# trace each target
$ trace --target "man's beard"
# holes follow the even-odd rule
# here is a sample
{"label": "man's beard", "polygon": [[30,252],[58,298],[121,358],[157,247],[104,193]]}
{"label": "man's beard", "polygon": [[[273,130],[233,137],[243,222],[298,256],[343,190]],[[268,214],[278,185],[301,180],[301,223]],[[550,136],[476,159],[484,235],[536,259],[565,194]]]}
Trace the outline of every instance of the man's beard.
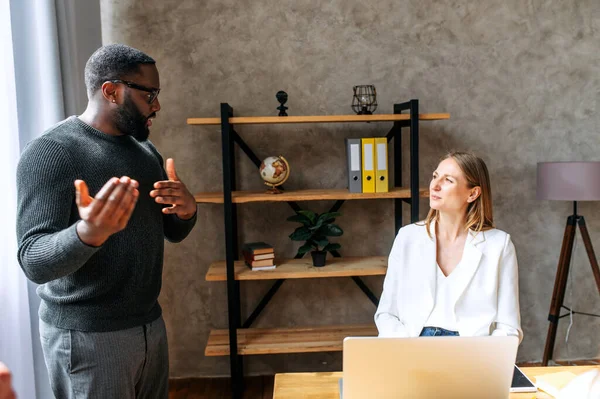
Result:
{"label": "man's beard", "polygon": [[115,125],[118,130],[125,135],[131,135],[138,141],[145,141],[148,139],[150,132],[147,123],[149,118],[155,115],[154,113],[147,117],[142,114],[128,95],[126,95],[122,106],[115,111]]}

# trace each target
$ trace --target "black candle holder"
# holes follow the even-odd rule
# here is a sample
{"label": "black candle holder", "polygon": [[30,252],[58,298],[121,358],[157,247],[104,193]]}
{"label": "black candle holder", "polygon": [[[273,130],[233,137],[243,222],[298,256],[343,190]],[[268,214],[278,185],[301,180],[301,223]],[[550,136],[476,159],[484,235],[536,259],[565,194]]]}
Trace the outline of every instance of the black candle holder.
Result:
{"label": "black candle holder", "polygon": [[288,94],[284,91],[280,91],[276,93],[276,98],[280,105],[280,106],[276,108],[280,111],[278,115],[279,116],[288,116],[286,110],[289,108],[283,105],[288,101]]}
{"label": "black candle holder", "polygon": [[359,85],[353,87],[354,93],[352,103],[352,108],[356,114],[361,115],[370,115],[376,110],[377,106],[376,89],[374,85]]}

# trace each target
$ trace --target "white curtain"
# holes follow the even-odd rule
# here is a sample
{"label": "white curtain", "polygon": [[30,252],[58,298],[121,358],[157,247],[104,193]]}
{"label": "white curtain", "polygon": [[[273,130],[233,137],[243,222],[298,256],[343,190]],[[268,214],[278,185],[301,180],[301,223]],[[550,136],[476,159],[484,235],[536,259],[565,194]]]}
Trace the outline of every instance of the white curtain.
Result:
{"label": "white curtain", "polygon": [[1,213],[0,246],[3,262],[0,272],[0,352],[0,360],[7,364],[13,374],[13,386],[19,398],[45,399],[52,398],[39,342],[37,312],[39,301],[34,292],[35,286],[26,280],[17,262],[16,223],[16,167],[20,153],[26,143],[41,134],[43,130],[64,117],[55,8],[53,0],[0,0],[2,9],[0,13],[2,31],[0,38],[2,53],[0,93],[0,117],[6,130],[0,137],[0,165],[9,177],[5,185],[5,197],[8,202]]}
{"label": "white curtain", "polygon": [[[43,133],[48,128],[65,117],[65,101],[68,114],[80,113],[85,109],[86,97],[83,82],[83,72],[85,61],[101,44],[99,0],[88,0],[82,3],[75,0],[0,0],[0,122],[0,168],[7,177],[3,189],[0,218],[0,361],[6,363],[13,373],[13,385],[19,399],[49,399],[54,398],[50,390],[39,339],[37,312],[40,300],[35,293],[35,284],[27,281],[18,264],[17,258],[16,223],[16,168],[20,154],[26,144]],[[66,101],[63,92],[62,76],[69,80],[65,81]]]}
{"label": "white curtain", "polygon": [[2,0],[0,4],[0,73],[0,119],[3,123],[3,131],[0,135],[0,170],[6,171],[9,177],[3,194],[2,211],[0,215],[0,253],[2,260],[0,271],[0,361],[6,363],[13,373],[13,384],[19,398],[36,398],[35,386],[30,379],[34,374],[34,365],[32,349],[32,340],[27,282],[18,265],[16,258],[17,245],[15,232],[16,210],[16,190],[14,178],[20,150],[19,143],[15,70],[9,2]]}

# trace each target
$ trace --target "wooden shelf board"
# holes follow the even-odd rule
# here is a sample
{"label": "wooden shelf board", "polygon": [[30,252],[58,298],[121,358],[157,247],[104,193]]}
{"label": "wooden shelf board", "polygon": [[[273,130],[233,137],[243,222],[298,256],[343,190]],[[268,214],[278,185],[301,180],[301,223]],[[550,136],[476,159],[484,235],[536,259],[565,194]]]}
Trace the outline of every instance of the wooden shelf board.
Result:
{"label": "wooden shelf board", "polygon": [[[234,125],[245,124],[274,124],[297,123],[334,123],[357,122],[385,122],[410,120],[410,114],[376,114],[374,115],[333,115],[311,116],[289,116],[285,117],[273,116],[241,117],[233,117],[229,118],[229,122]],[[221,118],[187,118],[187,124],[192,125],[221,125]],[[431,113],[429,114],[419,114],[419,120],[427,121],[450,119],[450,113]]]}
{"label": "wooden shelf board", "polygon": [[[387,256],[359,257],[339,257],[337,258],[329,256],[324,267],[314,267],[310,256],[300,259],[275,259],[276,269],[252,271],[243,261],[234,261],[235,277],[236,280],[263,280],[286,279],[319,278],[385,275],[387,270]],[[226,274],[226,263],[223,259],[212,263],[209,267],[206,276],[206,281],[227,281]]]}
{"label": "wooden shelf board", "polygon": [[[312,327],[286,328],[260,328],[238,329],[238,354],[245,355],[321,352],[336,351],[342,351],[343,338],[350,336],[377,336],[377,330],[374,324],[367,324],[363,325],[347,325]],[[205,356],[229,356],[229,332],[226,328],[217,330],[211,330],[205,350]]]}
{"label": "wooden shelf board", "polygon": [[[295,190],[284,191],[282,194],[270,194],[265,191],[236,191],[232,192],[232,203],[269,202],[304,201],[323,200],[357,200],[364,199],[407,198],[411,197],[410,188],[400,187],[397,188],[390,188],[390,192],[370,193],[351,193],[346,189],[317,189]],[[203,192],[195,194],[196,203],[209,203],[222,204],[224,201],[222,192]],[[429,193],[428,188],[421,187],[419,190],[419,197],[428,197]]]}

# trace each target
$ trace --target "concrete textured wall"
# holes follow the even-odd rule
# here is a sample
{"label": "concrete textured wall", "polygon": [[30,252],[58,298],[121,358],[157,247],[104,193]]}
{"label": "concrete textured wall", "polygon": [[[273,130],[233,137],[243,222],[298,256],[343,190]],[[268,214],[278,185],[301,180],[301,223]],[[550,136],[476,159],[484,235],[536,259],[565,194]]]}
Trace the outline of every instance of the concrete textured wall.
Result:
{"label": "concrete textured wall", "polygon": [[[289,92],[289,115],[349,113],[353,84],[373,84],[378,88],[379,113],[391,113],[393,103],[419,98],[422,112],[450,112],[451,120],[421,123],[421,182],[425,185],[440,156],[448,149],[473,150],[485,159],[491,172],[497,226],[513,235],[520,266],[520,301],[525,338],[519,350],[519,361],[541,360],[548,325],[547,317],[566,216],[571,212],[571,203],[535,200],[536,163],[540,161],[598,160],[598,100],[600,93],[600,3],[594,0],[570,1],[392,1],[362,2],[354,0],[298,1],[170,0],[101,0],[103,42],[122,42],[141,49],[156,58],[161,76],[161,110],[150,137],[165,157],[174,157],[179,174],[193,192],[222,190],[220,127],[186,126],[186,117],[219,117],[219,102],[229,102],[237,115],[277,115],[275,94],[279,89]],[[223,209],[217,205],[199,205],[198,225],[186,241],[177,245],[167,244],[161,301],[169,330],[171,377],[228,375],[228,358],[204,358],[204,348],[210,328],[227,327],[226,283],[208,283],[203,279],[210,261],[224,258]],[[345,188],[344,138],[386,134],[389,124],[347,125],[238,126],[238,131],[260,157],[282,153],[291,163],[292,173],[287,188]],[[350,279],[288,280],[255,324],[261,327],[316,325],[371,322],[375,308]],[[346,232],[340,240],[343,255],[387,255],[393,241],[393,203],[388,200],[347,201],[338,220]],[[240,241],[264,240],[273,244],[280,256],[293,256],[298,245],[286,238],[295,226],[284,219],[293,213],[285,203],[240,205]],[[600,358],[600,319],[576,315],[567,345],[565,340],[568,317],[560,322],[555,359]],[[245,357],[247,373],[270,373],[278,371],[340,370],[340,353]],[[600,313],[600,301],[580,238],[565,303],[579,311]],[[240,189],[260,189],[264,187],[251,162],[238,152],[238,184]],[[246,317],[270,286],[270,282],[242,283],[243,313]],[[585,215],[593,242],[600,251],[600,204],[580,203],[580,213]],[[364,279],[377,294],[381,293],[382,277]],[[333,202],[302,203],[317,212],[327,209]],[[428,205],[422,200],[423,216]]]}

